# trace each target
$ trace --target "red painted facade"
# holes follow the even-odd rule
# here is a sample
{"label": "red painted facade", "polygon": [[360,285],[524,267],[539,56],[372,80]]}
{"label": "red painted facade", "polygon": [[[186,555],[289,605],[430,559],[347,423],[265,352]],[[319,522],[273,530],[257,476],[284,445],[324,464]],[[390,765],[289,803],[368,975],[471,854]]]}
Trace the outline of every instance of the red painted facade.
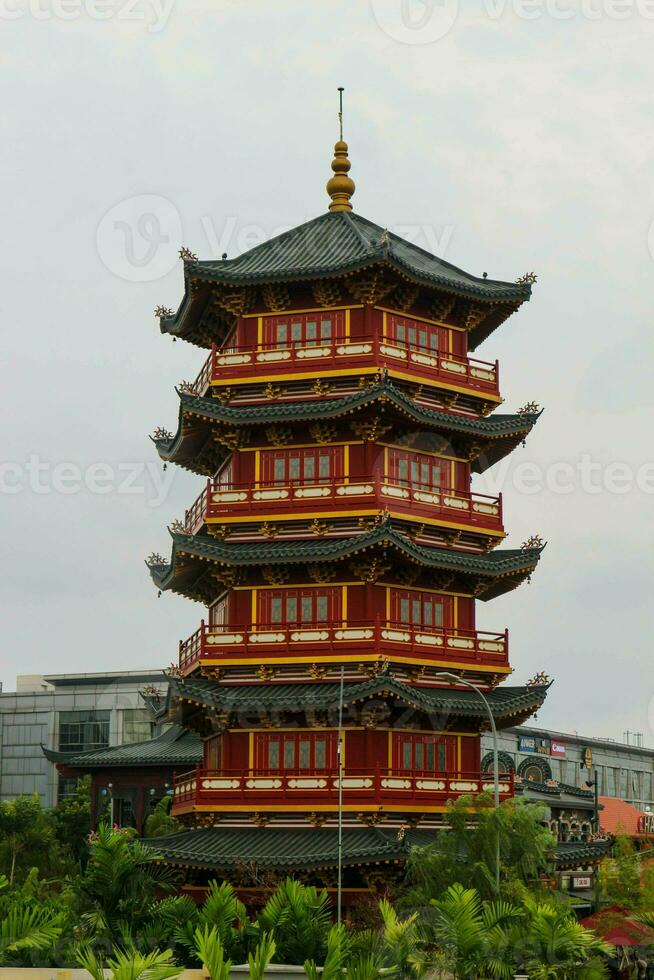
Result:
{"label": "red painted facade", "polygon": [[[273,583],[257,563],[241,569],[231,588],[217,589],[198,630],[179,646],[179,674],[215,678],[220,684],[313,683],[347,669],[349,681],[374,676],[382,663],[406,679],[428,681],[441,670],[456,670],[488,690],[510,672],[507,631],[487,632],[475,629],[475,596],[404,581],[392,564],[373,583],[323,567],[324,583],[312,581],[306,566],[286,565]],[[469,459],[425,447],[429,439],[408,440],[399,426],[386,426],[383,438],[348,438],[339,422],[318,442],[304,431],[289,431],[280,445],[271,431],[253,432],[245,445],[228,452],[182,521],[185,534],[239,542],[308,540],[317,521],[322,536],[343,535],[389,515],[415,527],[416,537],[482,555],[504,538],[502,500],[475,492]],[[257,314],[239,318],[221,346],[215,344],[191,391],[204,397],[227,392],[229,406],[261,405],[293,395],[277,383],[298,384],[306,401],[306,377],[327,384],[336,373],[343,390],[367,384],[368,369],[411,382],[423,397],[457,397],[451,411],[481,417],[500,401],[497,364],[478,362],[468,357],[466,330],[370,305]],[[249,728],[206,736],[204,766],[176,780],[173,812],[190,820],[263,811],[266,815],[335,812],[337,778],[334,727],[299,733],[307,720],[300,715],[269,733],[253,702]],[[488,780],[479,776],[479,731],[462,722],[457,732],[344,726],[344,811],[395,814],[441,812],[450,798],[488,788]],[[509,776],[500,788],[505,796],[514,792]]]}
{"label": "red painted facade", "polygon": [[[524,438],[521,416],[507,416],[494,428],[490,416],[501,403],[498,364],[470,353],[529,296],[528,280],[509,285],[475,279],[361,219],[334,213],[222,265],[185,257],[185,299],[177,314],[162,313],[165,329],[209,350],[195,381],[181,384],[178,435],[158,429],[154,437],[161,456],[206,478],[197,498],[174,525],[171,563],[154,554],[149,561],[157,587],[190,597],[204,607],[194,634],[180,642],[170,701],[171,718],[203,736],[203,764],[175,779],[172,813],[193,828],[295,828],[303,833],[337,826],[339,809],[348,827],[438,828],[449,801],[490,790],[493,778],[480,772],[480,733],[486,719],[474,686],[492,701],[498,724],[516,724],[533,710],[515,688],[516,708],[506,707],[494,690],[511,673],[507,630],[477,630],[476,603],[515,588],[536,566],[532,550],[493,554],[506,536],[502,498],[478,492],[472,472],[482,472]],[[501,798],[513,796],[512,775],[500,779]],[[333,191],[332,211],[351,211]]]}

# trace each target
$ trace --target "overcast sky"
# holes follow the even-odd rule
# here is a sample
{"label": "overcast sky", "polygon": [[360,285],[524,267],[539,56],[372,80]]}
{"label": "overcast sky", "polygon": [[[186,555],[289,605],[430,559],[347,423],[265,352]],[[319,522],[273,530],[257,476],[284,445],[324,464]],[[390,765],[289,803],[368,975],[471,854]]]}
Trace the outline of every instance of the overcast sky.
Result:
{"label": "overcast sky", "polygon": [[0,0],[2,162],[3,490],[3,600],[0,678],[12,690],[16,674],[114,670],[165,665],[176,657],[178,640],[196,629],[202,608],[167,594],[158,600],[142,560],[153,550],[170,553],[165,525],[191,504],[203,481],[159,464],[147,435],[159,424],[175,430],[178,404],[173,385],[198,373],[203,352],[160,335],[152,310],[159,303],[176,308],[182,295],[181,242],[205,258],[234,255],[265,238],[323,212],[336,126],[336,86],[346,85],[346,122],[358,212],[474,273],[511,281],[531,269],[539,274],[532,301],[485,342],[477,356],[499,361],[508,412],[533,399],[546,409],[530,441],[475,486],[503,489],[509,548],[538,531],[549,543],[532,583],[479,608],[480,628],[510,628],[514,683],[545,669],[556,681],[536,724],[621,739],[625,730],[640,731],[654,745],[652,556],[654,487],[652,364],[654,3],[647,0],[460,0],[403,0],[274,0],[186,0]]}

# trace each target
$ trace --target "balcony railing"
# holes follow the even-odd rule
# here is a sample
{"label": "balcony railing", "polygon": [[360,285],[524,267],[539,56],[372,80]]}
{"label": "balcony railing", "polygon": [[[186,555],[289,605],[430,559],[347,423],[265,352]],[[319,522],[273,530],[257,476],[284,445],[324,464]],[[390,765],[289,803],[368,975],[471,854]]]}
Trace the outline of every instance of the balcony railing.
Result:
{"label": "balcony railing", "polygon": [[[291,805],[306,805],[309,810],[321,805],[325,809],[334,809],[338,806],[339,788],[338,770],[247,771],[237,770],[207,770],[199,768],[174,779],[173,812],[195,805],[214,806],[216,810],[245,805],[266,806],[278,809]],[[374,766],[361,769],[346,769],[342,777],[343,802],[345,806],[382,806],[400,811],[403,805],[435,807],[462,796],[493,790],[493,775],[476,773],[444,774],[432,771],[408,772],[397,769],[383,769]],[[500,799],[506,799],[514,796],[513,774],[501,774],[499,779]]]}
{"label": "balcony railing", "polygon": [[508,669],[508,631],[501,633],[462,629],[450,630],[411,625],[380,619],[376,621],[332,623],[300,623],[293,625],[211,626],[202,621],[199,629],[179,646],[179,670],[186,675],[204,662],[249,662],[258,665],[283,657],[325,661],[330,658],[335,662],[345,654],[368,655],[415,662],[469,666],[471,670],[481,666]]}
{"label": "balcony railing", "polygon": [[374,336],[307,342],[296,342],[286,345],[239,346],[222,349],[214,346],[192,388],[196,394],[204,395],[211,382],[228,381],[245,381],[263,372],[267,376],[295,369],[306,371],[336,369],[345,371],[369,366],[410,369],[412,374],[421,375],[427,380],[440,381],[447,385],[470,390],[475,393],[499,396],[499,370],[497,362],[488,362],[437,351],[430,348],[403,342],[377,332]]}
{"label": "balcony railing", "polygon": [[419,483],[394,479],[386,476],[373,475],[368,477],[347,477],[310,483],[297,481],[284,484],[219,484],[209,480],[203,492],[185,514],[184,523],[187,533],[196,533],[206,520],[241,516],[246,520],[265,513],[284,514],[327,508],[331,514],[340,510],[345,514],[354,507],[369,506],[405,513],[410,516],[427,517],[483,530],[502,531],[502,497],[432,487]]}

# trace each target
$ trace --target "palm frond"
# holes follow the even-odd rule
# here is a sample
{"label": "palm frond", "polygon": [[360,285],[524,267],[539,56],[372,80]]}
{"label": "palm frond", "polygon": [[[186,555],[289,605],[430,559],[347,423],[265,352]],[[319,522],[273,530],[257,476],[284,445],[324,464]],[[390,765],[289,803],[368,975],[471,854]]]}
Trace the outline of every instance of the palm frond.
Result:
{"label": "palm frond", "polygon": [[276,951],[276,944],[272,933],[263,933],[259,942],[254,952],[248,955],[248,959],[250,980],[264,980],[265,973]]}
{"label": "palm frond", "polygon": [[25,906],[13,905],[6,913],[0,923],[0,955],[29,949],[43,951],[52,947],[63,931],[63,914],[37,906]]}
{"label": "palm frond", "polygon": [[198,927],[194,935],[195,946],[197,954],[204,967],[209,971],[212,980],[229,980],[231,961],[225,960],[223,944],[216,928],[205,925],[203,929]]}

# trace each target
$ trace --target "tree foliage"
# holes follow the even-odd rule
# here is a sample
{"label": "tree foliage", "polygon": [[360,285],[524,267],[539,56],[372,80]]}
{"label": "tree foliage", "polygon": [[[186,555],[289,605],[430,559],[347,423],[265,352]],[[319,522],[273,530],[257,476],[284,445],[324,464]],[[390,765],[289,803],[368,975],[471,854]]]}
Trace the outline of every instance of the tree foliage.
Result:
{"label": "tree foliage", "polygon": [[445,817],[446,830],[434,835],[434,843],[413,850],[408,861],[406,883],[398,903],[405,908],[420,908],[428,905],[431,899],[440,897],[454,881],[468,888],[474,888],[484,899],[497,898],[496,881],[496,848],[499,840],[501,879],[500,895],[506,899],[518,901],[530,890],[539,890],[539,876],[551,869],[555,846],[555,839],[543,822],[546,812],[544,807],[519,800],[506,800],[495,810],[487,793],[476,797],[463,797],[449,804]]}
{"label": "tree foliage", "polygon": [[[538,809],[504,804],[502,813],[491,813],[482,799],[471,823],[456,806],[448,813],[449,829],[429,848],[422,848],[412,859],[420,868],[412,872],[412,897],[419,896],[422,904],[417,912],[382,899],[369,929],[357,930],[343,924],[335,926],[327,892],[289,878],[277,886],[257,913],[249,913],[231,883],[211,881],[204,904],[197,906],[188,896],[166,893],[178,888],[176,877],[154,848],[104,824],[88,840],[88,859],[76,874],[56,883],[40,878],[36,867],[25,873],[27,855],[24,814],[39,815],[39,807],[21,806],[11,816],[18,843],[13,863],[10,848],[5,855],[15,873],[14,887],[9,876],[0,874],[0,966],[69,966],[78,961],[96,978],[105,967],[117,980],[164,980],[177,975],[184,966],[203,966],[217,980],[228,980],[231,962],[248,963],[251,980],[261,980],[269,962],[303,965],[309,980],[415,980],[438,975],[464,980],[506,980],[521,972],[536,980],[597,980],[606,974],[600,957],[610,949],[577,923],[568,905],[544,896],[536,877],[548,858],[550,838],[537,823]],[[502,855],[502,894],[496,895],[490,862],[494,853],[480,837],[497,831]],[[443,884],[448,873],[481,883],[479,891],[465,882]]]}
{"label": "tree foliage", "polygon": [[75,794],[65,797],[57,803],[52,812],[54,823],[55,834],[59,842],[76,863],[83,862],[88,854],[88,841],[90,830],[91,798],[91,778],[87,775],[78,780]]}

